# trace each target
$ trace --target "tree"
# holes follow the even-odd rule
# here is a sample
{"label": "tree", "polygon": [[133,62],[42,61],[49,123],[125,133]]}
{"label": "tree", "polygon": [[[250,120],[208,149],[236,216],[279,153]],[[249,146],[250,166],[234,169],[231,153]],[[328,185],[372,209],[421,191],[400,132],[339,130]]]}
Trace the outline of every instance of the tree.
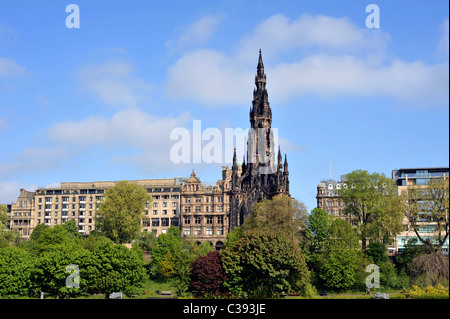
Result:
{"label": "tree", "polygon": [[[79,245],[75,245],[72,243],[68,242],[66,243],[59,243],[52,246],[45,250],[37,257],[32,277],[35,288],[35,293],[44,292],[51,296],[61,298],[74,297],[81,294],[86,285],[86,277],[83,270],[87,269],[84,264],[89,257],[89,253]],[[72,277],[78,277],[80,280],[79,285],[68,284],[67,279]],[[74,265],[81,273],[75,274],[67,266]]]}
{"label": "tree", "polygon": [[242,237],[234,246],[224,249],[222,253],[222,262],[227,278],[225,285],[234,294],[239,295],[245,291],[251,296],[266,298],[280,297],[282,293],[289,293],[295,291],[303,291],[309,281],[309,273],[303,256],[300,247],[290,238],[285,235],[278,232],[255,230],[244,232]]}
{"label": "tree", "polygon": [[81,243],[81,239],[78,235],[74,235],[70,230],[70,222],[69,227],[61,225],[55,225],[54,227],[50,227],[46,225],[40,224],[35,227],[30,237],[30,240],[25,243],[24,246],[33,256],[39,256],[46,252],[59,249],[58,246],[63,244],[70,245],[77,245]]}
{"label": "tree", "polygon": [[111,240],[100,240],[89,255],[85,259],[83,265],[83,272],[80,273],[81,278],[86,280],[86,285],[84,288],[87,292],[94,293],[100,292],[106,294],[121,291],[128,295],[143,287],[143,283],[147,276],[144,266],[144,259],[134,251],[129,249],[122,245],[113,243]]}
{"label": "tree", "polygon": [[181,243],[180,230],[178,227],[171,226],[165,234],[160,234],[156,240],[156,244],[153,248],[151,252],[150,271],[153,276],[160,274],[160,264],[165,258],[167,253],[169,252],[173,255],[176,249]]}
{"label": "tree", "polygon": [[323,285],[331,289],[339,290],[353,288],[358,284],[359,278],[359,272],[362,259],[360,255],[358,238],[350,224],[344,220],[340,219],[335,219],[330,226],[330,235],[326,243],[325,250],[319,259],[320,266],[319,269],[319,276],[323,281]]}
{"label": "tree", "polygon": [[34,265],[31,257],[25,250],[15,247],[8,247],[0,249],[0,296],[6,296],[10,295],[21,296],[26,296],[30,294],[32,290],[32,285],[31,276]]}
{"label": "tree", "polygon": [[312,269],[317,270],[317,265],[318,259],[320,255],[324,250],[326,245],[326,241],[328,238],[330,233],[331,217],[325,210],[318,208],[314,208],[309,216],[305,231],[305,241],[302,245],[305,258],[308,264]]}
{"label": "tree", "polygon": [[[409,186],[401,195],[401,201],[403,204],[403,211],[405,216],[408,220],[411,227],[414,231],[419,241],[425,245],[430,249],[434,251],[440,250],[443,246],[448,238],[449,230],[449,178],[440,178],[438,179],[431,179],[427,186],[418,186],[420,185]],[[436,235],[432,237],[422,237],[420,233],[420,228],[427,224],[434,226]]]}
{"label": "tree", "polygon": [[224,292],[224,288],[223,284],[226,279],[225,273],[221,265],[221,257],[219,252],[210,252],[205,256],[199,256],[190,266],[191,271],[190,278],[190,289],[196,296],[209,295],[217,295]]}
{"label": "tree", "polygon": [[425,273],[426,281],[431,283],[436,288],[441,278],[449,280],[449,258],[440,251],[433,251],[433,252],[421,255],[412,260],[410,266],[410,270],[412,274],[414,281],[421,275]]}
{"label": "tree", "polygon": [[117,243],[124,243],[129,242],[137,237],[139,233],[142,216],[145,206],[151,200],[151,196],[147,194],[145,190],[136,184],[124,181],[118,183],[113,187],[105,191],[104,196],[104,201],[99,205],[96,220],[96,228],[103,234],[112,240]]}
{"label": "tree", "polygon": [[163,260],[159,263],[158,267],[159,269],[159,273],[165,277],[168,283],[168,278],[171,277],[176,274],[175,267],[175,260],[171,252],[169,251],[168,250]]}
{"label": "tree", "polygon": [[357,233],[361,241],[362,250],[365,251],[368,240],[378,240],[389,243],[402,229],[402,221],[403,217],[401,213],[400,202],[396,193],[396,186],[394,182],[383,174],[374,173],[370,174],[366,171],[360,170],[356,170],[346,175],[347,179],[346,186],[339,189],[339,193],[346,206],[344,212],[352,226],[356,227]]}
{"label": "tree", "polygon": [[252,213],[249,217],[245,219],[242,229],[244,231],[255,229],[275,231],[295,240],[299,241],[301,236],[301,230],[304,226],[306,222],[308,214],[305,205],[290,197],[285,195],[280,196],[276,196],[271,199],[265,199],[253,206]]}

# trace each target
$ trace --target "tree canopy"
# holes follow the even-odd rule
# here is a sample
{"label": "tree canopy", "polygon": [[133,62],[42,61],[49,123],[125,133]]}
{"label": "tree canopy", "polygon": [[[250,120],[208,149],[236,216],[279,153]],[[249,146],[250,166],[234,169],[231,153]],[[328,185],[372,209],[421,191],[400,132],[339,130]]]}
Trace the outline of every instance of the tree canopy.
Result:
{"label": "tree canopy", "polygon": [[96,229],[116,243],[127,243],[136,238],[139,234],[141,225],[141,221],[145,206],[145,204],[151,201],[151,196],[141,187],[133,183],[123,181],[118,183],[113,187],[106,190],[104,194],[104,200],[100,204],[96,216]]}

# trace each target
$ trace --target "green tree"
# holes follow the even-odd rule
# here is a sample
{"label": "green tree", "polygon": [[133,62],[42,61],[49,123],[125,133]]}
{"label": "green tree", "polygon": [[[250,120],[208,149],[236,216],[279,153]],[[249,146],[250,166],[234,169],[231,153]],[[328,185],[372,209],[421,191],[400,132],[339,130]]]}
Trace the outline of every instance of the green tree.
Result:
{"label": "green tree", "polygon": [[394,182],[383,174],[373,173],[371,174],[363,170],[355,170],[347,175],[346,187],[339,188],[339,194],[346,205],[344,212],[352,226],[354,226],[361,241],[363,251],[365,252],[368,240],[380,240],[386,243],[391,242],[395,236],[402,230],[402,223],[403,217],[401,210],[400,201],[396,193],[396,186]]}
{"label": "green tree", "polygon": [[158,272],[166,278],[166,282],[168,282],[169,277],[171,277],[176,274],[175,265],[175,259],[171,252],[167,251],[166,255],[165,255],[163,260],[159,262],[158,268],[159,268]]}
{"label": "green tree", "polygon": [[[71,243],[59,243],[50,246],[37,257],[32,277],[35,288],[35,293],[44,292],[51,296],[61,298],[74,297],[80,295],[86,284],[86,277],[84,273],[85,267],[84,263],[89,257],[89,252],[78,245]],[[79,285],[74,285],[72,281],[67,282],[71,277],[80,279]],[[73,270],[67,267],[73,264],[80,272],[73,274]]]}
{"label": "green tree", "polygon": [[147,277],[143,258],[134,251],[129,249],[122,245],[113,243],[111,240],[99,240],[91,252],[84,261],[83,266],[84,271],[81,274],[81,278],[86,280],[86,285],[84,288],[87,292],[94,293],[100,292],[107,295],[111,293],[120,291],[129,295],[139,289],[142,289],[144,281]]}
{"label": "green tree", "polygon": [[265,199],[253,206],[252,213],[248,218],[246,218],[241,230],[246,231],[254,229],[275,231],[295,240],[299,241],[301,237],[301,230],[304,226],[306,222],[308,214],[305,205],[290,197],[285,195],[273,197],[272,199]]}
{"label": "green tree", "polygon": [[104,196],[104,201],[99,205],[96,217],[96,228],[103,234],[115,242],[120,244],[130,242],[138,236],[140,231],[142,215],[146,204],[151,200],[151,196],[141,187],[133,183],[124,181],[118,183],[113,187],[105,191]]}
{"label": "green tree", "polygon": [[325,210],[318,208],[314,208],[309,216],[305,231],[305,240],[302,244],[304,255],[308,265],[313,269],[317,271],[317,265],[318,259],[321,253],[323,253],[328,238],[330,233],[331,217]]}
{"label": "green tree", "polygon": [[69,227],[61,225],[55,225],[54,227],[50,227],[42,224],[36,226],[33,231],[30,237],[30,240],[25,243],[24,246],[33,256],[39,256],[45,252],[59,248],[54,248],[63,244],[70,245],[76,245],[80,244],[81,240],[80,236],[75,236],[70,230],[70,222]]}
{"label": "green tree", "polygon": [[227,232],[226,239],[223,249],[224,248],[230,248],[236,244],[242,236],[243,235],[243,231],[241,227],[236,227],[236,228],[228,233]]}
{"label": "green tree", "polygon": [[348,289],[356,287],[359,281],[362,257],[359,248],[358,238],[350,224],[344,220],[340,219],[335,219],[330,226],[330,236],[327,240],[325,250],[319,259],[320,267],[319,272],[319,276],[322,280],[325,287],[332,289],[339,290]]}
{"label": "green tree", "polygon": [[32,285],[31,276],[34,265],[32,257],[24,250],[16,247],[8,247],[0,249],[0,296],[26,296],[30,294],[32,289]]}
{"label": "green tree", "polygon": [[309,281],[309,273],[303,256],[300,248],[292,239],[280,233],[268,231],[251,230],[244,233],[242,237],[235,245],[230,248],[224,249],[222,253],[222,265],[228,279],[224,284],[233,294],[240,295],[244,290],[251,296],[266,298],[280,297],[282,293],[289,293],[295,291],[303,291]]}
{"label": "green tree", "polygon": [[150,271],[153,276],[158,276],[160,267],[159,265],[164,259],[168,251],[173,255],[177,247],[181,244],[180,229],[171,225],[165,234],[161,234],[157,237],[156,244],[153,248],[151,252]]}

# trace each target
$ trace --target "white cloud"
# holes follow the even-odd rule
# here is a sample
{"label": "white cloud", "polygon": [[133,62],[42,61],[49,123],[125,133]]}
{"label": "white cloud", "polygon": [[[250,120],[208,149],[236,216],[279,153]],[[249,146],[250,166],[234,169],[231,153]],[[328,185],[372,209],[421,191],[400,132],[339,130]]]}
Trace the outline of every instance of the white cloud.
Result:
{"label": "white cloud", "polygon": [[168,69],[165,93],[167,97],[175,99],[193,99],[198,100],[202,103],[210,105],[223,104],[235,104],[247,101],[251,96],[252,84],[251,79],[253,74],[249,69],[247,73],[242,69],[237,61],[215,50],[202,49],[189,52],[185,54],[173,65]]}
{"label": "white cloud", "polygon": [[128,62],[115,59],[99,65],[87,66],[80,70],[78,76],[79,83],[87,90],[93,93],[97,97],[110,106],[121,107],[137,107],[140,101],[147,99],[149,92],[153,89],[153,85],[147,83],[133,75],[134,69],[132,65]]}
{"label": "white cloud", "polygon": [[312,16],[305,14],[301,15],[298,19],[291,21],[288,17],[278,14],[271,17],[259,24],[253,29],[252,33],[243,37],[240,41],[240,54],[242,58],[254,60],[255,50],[259,48],[263,48],[265,56],[270,58],[278,53],[297,48],[314,47],[324,50],[346,50],[363,51],[372,50],[379,51],[385,48],[390,38],[388,34],[363,28],[358,28],[345,18],[339,18],[326,16],[322,15]]}
{"label": "white cloud", "polygon": [[26,68],[20,65],[16,62],[11,59],[0,57],[0,79],[5,78],[15,78],[24,76],[26,73]]}
{"label": "white cloud", "polygon": [[180,52],[189,48],[202,45],[206,43],[213,35],[219,24],[221,20],[221,18],[217,16],[207,15],[196,21],[179,29],[182,31],[176,39],[170,40],[165,43],[172,52]]}
{"label": "white cloud", "polygon": [[[170,98],[195,100],[207,106],[225,106],[247,104],[251,101],[252,81],[255,72],[258,50],[262,48],[268,80],[268,87],[271,98],[287,101],[297,95],[310,93],[325,96],[363,95],[370,96],[386,96],[409,101],[432,104],[442,102],[448,95],[448,63],[428,65],[421,61],[407,62],[397,58],[387,58],[386,50],[391,37],[383,31],[357,27],[347,19],[320,15],[316,16],[303,15],[294,21],[282,15],[274,15],[257,25],[252,32],[239,40],[236,53],[227,55],[216,50],[204,49],[191,50],[183,55],[169,68],[165,85],[165,92]],[[285,63],[276,63],[283,55],[288,55],[291,62]]]}
{"label": "white cloud", "polygon": [[13,181],[0,181],[0,204],[11,204],[12,201],[16,202],[20,193],[19,190],[23,188],[24,189],[28,191],[35,191],[37,187],[37,185],[33,184],[19,183],[21,182]]}
{"label": "white cloud", "polygon": [[[170,149],[174,142],[170,140],[170,133],[174,128],[186,126],[191,117],[186,112],[178,117],[158,117],[136,109],[119,111],[110,118],[90,116],[80,121],[72,121],[55,123],[48,131],[46,138],[52,143],[70,148],[79,154],[88,152],[92,150],[112,150],[112,154],[108,160],[123,163],[131,163],[147,170],[147,166],[160,171],[162,165],[166,167],[170,166]],[[132,155],[126,154],[131,150]]]}
{"label": "white cloud", "polygon": [[288,99],[297,94],[312,93],[324,96],[362,95],[375,96],[392,96],[398,98],[410,100],[441,99],[448,95],[448,64],[440,64],[429,66],[419,61],[409,63],[399,60],[395,60],[388,64],[371,63],[366,59],[348,55],[344,56],[333,56],[322,54],[306,57],[300,62],[280,64],[270,68],[271,88],[272,96],[281,100]]}

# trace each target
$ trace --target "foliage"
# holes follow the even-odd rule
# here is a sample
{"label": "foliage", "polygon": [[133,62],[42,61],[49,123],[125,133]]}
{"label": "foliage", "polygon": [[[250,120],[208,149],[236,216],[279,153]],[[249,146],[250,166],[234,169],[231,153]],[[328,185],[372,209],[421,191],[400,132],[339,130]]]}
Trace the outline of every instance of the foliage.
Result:
{"label": "foliage", "polygon": [[170,277],[176,274],[175,267],[175,260],[171,252],[167,251],[166,255],[165,255],[163,260],[159,263],[158,267],[159,273],[168,279]]}
{"label": "foliage", "polygon": [[350,224],[344,220],[340,219],[335,219],[330,226],[330,236],[326,242],[326,247],[319,259],[319,269],[318,273],[323,282],[324,286],[331,289],[340,290],[348,289],[356,287],[359,282],[362,257],[359,248],[358,238]]}
{"label": "foliage", "polygon": [[423,253],[424,251],[422,245],[417,244],[418,240],[415,238],[410,238],[405,244],[404,248],[397,256],[397,261],[401,266],[401,267],[405,269],[409,272],[409,267],[413,259],[417,257]]}
{"label": "foliage", "polygon": [[0,249],[0,296],[14,295],[19,296],[25,296],[29,294],[32,286],[31,276],[33,267],[33,261],[30,255],[25,250],[15,247],[8,247]]}
{"label": "foliage", "polygon": [[151,196],[141,187],[136,184],[124,181],[118,183],[113,187],[105,191],[104,196],[104,201],[99,204],[96,216],[96,228],[103,234],[115,242],[120,244],[129,242],[138,237],[140,230],[140,224],[145,206],[147,202],[151,201]]}
{"label": "foliage", "polygon": [[99,241],[92,251],[87,257],[84,263],[85,272],[81,272],[81,277],[87,280],[85,289],[91,293],[95,293],[100,292],[106,294],[119,291],[130,293],[136,287],[141,287],[143,282],[147,277],[142,256],[137,255],[133,250],[130,250],[123,245],[115,244],[111,241]]}
{"label": "foliage", "polygon": [[171,226],[165,234],[161,234],[157,237],[155,246],[152,249],[151,253],[150,272],[153,277],[159,274],[159,265],[164,259],[168,251],[173,254],[177,246],[179,246],[181,242],[180,233],[180,229],[177,227]]}
{"label": "foliage", "polygon": [[325,210],[318,208],[314,208],[309,216],[305,231],[305,241],[302,245],[304,255],[307,263],[310,268],[316,270],[319,256],[324,250],[326,243],[327,238],[328,240],[331,221],[330,219],[331,217]]}
{"label": "foliage", "polygon": [[242,226],[242,230],[245,231],[254,229],[274,231],[292,239],[299,240],[301,235],[300,231],[305,225],[307,217],[307,211],[305,205],[286,195],[276,196],[271,199],[265,199],[254,205],[250,216],[246,218]]}
{"label": "foliage", "polygon": [[60,298],[74,297],[81,293],[81,287],[86,284],[85,276],[80,271],[80,287],[77,288],[66,284],[66,278],[72,274],[66,271],[68,265],[77,265],[78,269],[85,269],[83,262],[84,263],[88,255],[87,251],[79,246],[68,243],[60,243],[50,247],[44,251],[37,259],[35,265],[32,277],[36,294],[42,291],[47,293],[48,295]]}
{"label": "foliage", "polygon": [[190,266],[191,271],[190,278],[190,289],[196,296],[207,295],[217,295],[224,292],[224,288],[223,284],[226,279],[225,273],[221,265],[221,257],[219,252],[210,252],[205,256],[199,256]]}
{"label": "foliage", "polygon": [[446,289],[440,284],[435,288],[434,286],[429,286],[424,289],[422,289],[418,286],[417,285],[413,285],[411,289],[406,293],[407,297],[409,297],[413,299],[434,299],[449,298],[449,291]]}
{"label": "foliage", "polygon": [[426,280],[432,284],[430,285],[436,286],[441,278],[449,279],[449,258],[439,251],[427,254],[423,254],[413,259],[410,265],[410,271],[414,280],[422,274],[426,274]]}
{"label": "foliage", "polygon": [[145,231],[141,231],[136,241],[141,249],[144,251],[150,251],[156,246],[157,238],[156,234],[152,230],[151,232]]}
{"label": "foliage", "polygon": [[225,286],[233,293],[239,295],[245,290],[250,296],[255,296],[265,298],[270,298],[279,297],[284,293],[289,293],[293,291],[303,291],[309,281],[309,273],[303,256],[300,247],[290,238],[283,234],[269,231],[251,230],[244,233],[241,239],[233,247],[224,249],[222,255],[222,264],[228,279],[225,282]]}
{"label": "foliage", "polygon": [[384,242],[391,242],[394,236],[401,231],[403,217],[400,207],[400,201],[396,193],[396,186],[394,182],[383,174],[373,173],[371,174],[363,170],[355,170],[347,175],[347,186],[339,189],[339,194],[346,205],[344,212],[349,219],[350,223],[356,228],[362,247],[362,251],[366,250],[367,240],[378,240]]}
{"label": "foliage", "polygon": [[227,232],[226,239],[226,240],[223,248],[226,249],[226,248],[230,248],[236,244],[242,236],[243,235],[243,231],[241,227],[236,227],[236,228],[228,233]]}

